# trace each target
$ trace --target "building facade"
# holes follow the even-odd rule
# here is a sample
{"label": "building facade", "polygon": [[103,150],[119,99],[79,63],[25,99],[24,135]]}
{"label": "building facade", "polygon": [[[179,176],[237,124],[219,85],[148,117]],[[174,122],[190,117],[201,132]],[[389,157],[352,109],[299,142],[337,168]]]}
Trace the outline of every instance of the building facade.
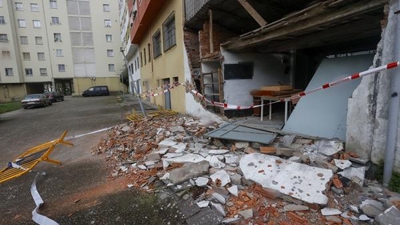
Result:
{"label": "building facade", "polygon": [[95,85],[108,85],[111,91],[125,91],[125,87],[120,81],[120,76],[123,64],[122,56],[120,52],[120,30],[118,1],[61,0],[34,0],[26,1],[14,0],[10,1],[0,0],[0,47],[1,51],[0,70],[0,101],[8,101],[21,98],[27,93],[39,93],[53,90],[62,92],[66,95],[80,95],[85,89]]}

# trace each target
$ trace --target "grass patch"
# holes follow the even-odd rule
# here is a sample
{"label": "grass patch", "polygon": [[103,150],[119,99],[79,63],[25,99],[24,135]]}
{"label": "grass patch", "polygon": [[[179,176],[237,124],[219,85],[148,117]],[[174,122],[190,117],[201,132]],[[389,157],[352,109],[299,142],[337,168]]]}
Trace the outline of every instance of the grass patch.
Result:
{"label": "grass patch", "polygon": [[0,114],[12,111],[17,110],[21,108],[22,108],[21,103],[19,102],[11,102],[9,103],[0,103]]}
{"label": "grass patch", "polygon": [[[389,182],[389,190],[396,192],[400,192],[400,173],[393,171],[392,174],[392,176]],[[382,183],[383,181],[384,165],[383,160],[379,163],[378,168],[376,174],[376,179],[380,182]]]}

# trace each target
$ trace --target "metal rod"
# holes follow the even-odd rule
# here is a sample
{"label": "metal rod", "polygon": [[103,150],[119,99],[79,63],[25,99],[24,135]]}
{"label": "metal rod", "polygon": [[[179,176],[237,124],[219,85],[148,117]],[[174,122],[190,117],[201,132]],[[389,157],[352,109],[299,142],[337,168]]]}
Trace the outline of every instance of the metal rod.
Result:
{"label": "metal rod", "polygon": [[[398,124],[400,97],[399,98],[400,91],[400,77],[399,70],[392,70],[388,71],[391,81],[391,87],[390,98],[389,102],[388,125],[386,147],[384,159],[384,165],[383,184],[386,188],[389,186],[390,178],[391,180],[394,164],[395,158],[396,144],[396,140],[398,129],[399,122]],[[400,37],[400,24],[398,15],[393,14],[400,8],[400,1],[393,1],[389,13],[390,13],[388,19],[390,24],[390,19],[392,19],[394,31],[390,38],[393,38],[394,45],[392,49],[394,50],[393,55],[394,58],[400,58],[400,46],[398,41],[397,41]],[[389,35],[385,37],[389,39]],[[387,30],[390,30],[388,26]]]}
{"label": "metal rod", "polygon": [[131,77],[131,78],[134,82],[133,87],[134,85],[135,91],[137,94],[137,96],[141,110],[145,118],[147,116],[145,111],[143,105],[142,106],[141,96],[139,92],[139,88],[136,86],[138,85],[136,81],[134,80],[132,76],[131,71],[129,68],[128,63],[126,57],[124,53],[124,49],[121,48],[121,52],[123,56],[126,68],[127,68],[128,72],[128,76]]}

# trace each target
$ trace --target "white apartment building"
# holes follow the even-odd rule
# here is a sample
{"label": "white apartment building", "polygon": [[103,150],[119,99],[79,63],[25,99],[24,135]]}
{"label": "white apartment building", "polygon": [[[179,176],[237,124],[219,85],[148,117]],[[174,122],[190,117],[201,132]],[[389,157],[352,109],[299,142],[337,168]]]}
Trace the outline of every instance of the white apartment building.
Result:
{"label": "white apartment building", "polygon": [[126,86],[120,82],[120,77],[124,64],[120,50],[121,42],[119,37],[121,33],[118,0],[0,0],[0,101],[7,101],[21,98],[28,93],[39,93],[52,90],[60,91],[67,95],[79,95],[86,89],[95,85],[108,85],[111,91],[126,91]]}
{"label": "white apartment building", "polygon": [[120,8],[120,15],[121,37],[121,44],[122,42],[121,48],[126,58],[128,66],[124,69],[123,75],[128,77],[129,83],[129,87],[128,89],[129,93],[141,93],[140,76],[139,57],[138,44],[131,44],[131,31],[133,24],[133,22],[136,16],[137,8],[137,2],[133,1],[132,9],[128,7],[129,0],[119,0]]}

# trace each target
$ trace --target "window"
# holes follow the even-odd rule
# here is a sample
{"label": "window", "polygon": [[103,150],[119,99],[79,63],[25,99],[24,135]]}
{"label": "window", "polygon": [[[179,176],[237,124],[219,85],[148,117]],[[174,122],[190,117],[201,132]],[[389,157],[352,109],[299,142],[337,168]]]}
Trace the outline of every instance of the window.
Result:
{"label": "window", "polygon": [[0,42],[8,42],[8,38],[7,34],[0,34]]}
{"label": "window", "polygon": [[56,57],[63,57],[63,53],[62,49],[56,49]]}
{"label": "window", "polygon": [[115,70],[115,65],[113,64],[108,64],[108,68],[110,72],[116,71]]}
{"label": "window", "polygon": [[175,30],[175,17],[174,13],[169,16],[169,18],[164,22],[163,27],[163,41],[164,51],[166,51],[176,45]]}
{"label": "window", "polygon": [[37,55],[39,61],[44,61],[45,60],[45,56],[44,52],[38,52]]}
{"label": "window", "polygon": [[105,19],[104,22],[104,26],[107,27],[111,27],[111,20],[109,19]]}
{"label": "window", "polygon": [[65,64],[58,64],[58,71],[61,72],[65,72]]}
{"label": "window", "polygon": [[6,77],[7,76],[13,76],[13,69],[11,68],[5,68]]}
{"label": "window", "polygon": [[57,5],[57,0],[50,0],[50,8],[53,9],[57,9],[58,8]]}
{"label": "window", "polygon": [[110,34],[106,34],[106,41],[108,42],[112,42],[112,35]]}
{"label": "window", "polygon": [[47,69],[45,68],[41,68],[39,69],[40,71],[40,75],[43,76],[47,76]]}
{"label": "window", "polygon": [[146,66],[147,63],[146,56],[147,58],[146,49],[145,47],[144,50],[144,55],[143,53],[144,57],[144,63]]}
{"label": "window", "polygon": [[36,35],[35,40],[36,45],[43,45],[43,40],[41,36],[37,36]]}
{"label": "window", "polygon": [[31,3],[30,5],[32,13],[33,12],[38,12],[39,10],[38,4],[34,3]]}
{"label": "window", "polygon": [[41,27],[41,23],[40,20],[33,20],[33,27],[36,28],[40,28]]}
{"label": "window", "polygon": [[28,40],[27,36],[20,36],[20,43],[23,44],[28,44]]}
{"label": "window", "polygon": [[0,24],[6,24],[5,21],[4,16],[0,16]]}
{"label": "window", "polygon": [[23,60],[28,61],[30,61],[31,60],[30,55],[30,53],[28,52],[23,52]]}
{"label": "window", "polygon": [[54,42],[62,42],[61,39],[61,33],[54,33]]}
{"label": "window", "polygon": [[110,5],[108,4],[103,4],[103,11],[106,12],[110,12]]}
{"label": "window", "polygon": [[26,68],[25,71],[25,75],[28,76],[32,76],[33,74],[33,72],[32,68]]}
{"label": "window", "polygon": [[10,51],[2,51],[2,54],[3,58],[11,58]]}
{"label": "window", "polygon": [[59,17],[51,17],[51,22],[52,20],[51,24],[54,25],[60,25]]}
{"label": "window", "polygon": [[22,2],[15,2],[15,7],[17,11],[22,11],[23,10],[23,6]]}
{"label": "window", "polygon": [[148,61],[150,64],[151,60],[151,46],[149,42],[148,44]]}
{"label": "window", "polygon": [[113,57],[114,55],[113,49],[107,49],[107,57]]}
{"label": "window", "polygon": [[155,58],[161,55],[161,34],[159,30],[153,35],[152,40],[153,38],[153,57]]}
{"label": "window", "polygon": [[142,52],[140,52],[140,67],[143,67],[143,61]]}
{"label": "window", "polygon": [[26,23],[25,19],[19,19],[17,20],[18,24],[18,27],[22,28],[26,27]]}

